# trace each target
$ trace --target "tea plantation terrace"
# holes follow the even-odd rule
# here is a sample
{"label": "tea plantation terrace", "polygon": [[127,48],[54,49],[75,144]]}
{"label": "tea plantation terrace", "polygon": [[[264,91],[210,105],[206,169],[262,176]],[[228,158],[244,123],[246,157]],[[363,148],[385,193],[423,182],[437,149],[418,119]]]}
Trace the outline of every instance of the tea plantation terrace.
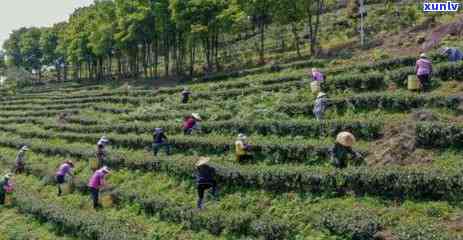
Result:
{"label": "tea plantation terrace", "polygon": [[[40,220],[41,224],[33,226],[33,231],[44,238],[59,239],[56,235],[65,235],[64,239],[158,239],[266,239],[371,239],[379,232],[389,232],[398,239],[460,239],[462,234],[445,225],[460,215],[463,188],[461,160],[463,125],[458,120],[462,98],[454,87],[459,84],[463,64],[436,63],[433,91],[424,94],[408,92],[404,83],[416,59],[411,57],[386,60],[377,64],[354,65],[326,71],[330,104],[325,121],[316,121],[312,115],[313,97],[304,73],[313,66],[324,67],[324,62],[304,62],[286,63],[278,73],[266,68],[250,69],[228,75],[218,75],[184,85],[193,93],[191,103],[180,105],[179,100],[183,86],[150,90],[135,88],[115,88],[104,84],[90,86],[66,84],[21,93],[14,97],[4,97],[0,109],[0,154],[0,169],[11,169],[18,148],[25,144],[29,146],[27,175],[17,176],[12,206],[7,213],[25,223],[31,218]],[[366,156],[372,155],[372,145],[384,137],[391,125],[410,121],[410,114],[418,109],[427,109],[436,119],[414,122],[417,149],[433,157],[431,162],[401,165],[358,164],[341,170],[330,165],[328,149],[333,143],[338,132],[349,129],[359,138],[355,147]],[[92,209],[86,185],[91,173],[89,164],[95,157],[95,143],[104,134],[111,140],[108,163],[113,170],[107,181],[111,186],[102,196],[111,196],[112,204],[97,213]],[[219,201],[207,200],[203,211],[196,210],[195,164],[199,156],[209,156],[217,172],[220,191]],[[76,176],[73,180],[76,191],[57,198],[53,171],[66,159],[74,159]],[[235,159],[233,143],[238,133],[247,133],[254,148],[255,160],[247,164],[238,164]],[[164,127],[174,154],[154,157],[151,151],[152,130],[157,127]],[[184,115],[199,112],[203,119],[201,133],[191,136],[182,136],[180,128]],[[70,115],[61,121],[57,115],[65,111]],[[11,233],[0,227],[0,232],[10,237]],[[388,88],[394,82],[397,89]]]}

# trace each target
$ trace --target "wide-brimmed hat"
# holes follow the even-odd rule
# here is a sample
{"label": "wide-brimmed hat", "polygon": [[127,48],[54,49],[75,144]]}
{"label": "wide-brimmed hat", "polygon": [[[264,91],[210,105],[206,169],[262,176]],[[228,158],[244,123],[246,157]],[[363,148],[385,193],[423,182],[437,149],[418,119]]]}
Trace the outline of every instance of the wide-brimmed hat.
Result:
{"label": "wide-brimmed hat", "polygon": [[317,98],[323,97],[327,95],[327,94],[323,92],[319,92],[317,96]]}
{"label": "wide-brimmed hat", "polygon": [[313,72],[317,72],[318,70],[318,68],[312,68],[311,71]]}
{"label": "wide-brimmed hat", "polygon": [[29,150],[28,146],[22,146],[21,150],[26,151],[28,151]]}
{"label": "wide-brimmed hat", "polygon": [[110,173],[111,171],[107,166],[103,166],[101,169],[101,171],[106,173]]}
{"label": "wide-brimmed hat", "polygon": [[344,146],[348,147],[352,147],[354,144],[356,140],[354,135],[353,134],[349,132],[343,131],[338,134],[336,138],[336,142]]}
{"label": "wide-brimmed hat", "polygon": [[160,133],[164,132],[163,128],[155,128],[154,131],[156,133]]}
{"label": "wide-brimmed hat", "polygon": [[6,173],[3,177],[6,179],[10,179],[13,175],[12,173]]}
{"label": "wide-brimmed hat", "polygon": [[72,160],[65,160],[65,164],[66,163],[72,166],[73,168],[74,166],[74,164]]}
{"label": "wide-brimmed hat", "polygon": [[197,167],[207,164],[210,160],[210,158],[208,157],[200,157],[197,163],[196,164]]}
{"label": "wide-brimmed hat", "polygon": [[427,57],[426,53],[421,53],[420,56],[420,58],[427,58]]}
{"label": "wide-brimmed hat", "polygon": [[199,114],[197,113],[192,113],[192,117],[196,119],[201,121],[201,118]]}
{"label": "wide-brimmed hat", "polygon": [[240,133],[237,138],[240,140],[244,140],[248,138],[247,137],[245,134],[241,133]]}
{"label": "wide-brimmed hat", "polygon": [[97,143],[97,145],[104,145],[109,143],[109,141],[107,137],[106,136],[102,136]]}
{"label": "wide-brimmed hat", "polygon": [[447,52],[450,48],[448,47],[445,47],[441,48],[441,52],[440,50],[441,54],[446,54]]}

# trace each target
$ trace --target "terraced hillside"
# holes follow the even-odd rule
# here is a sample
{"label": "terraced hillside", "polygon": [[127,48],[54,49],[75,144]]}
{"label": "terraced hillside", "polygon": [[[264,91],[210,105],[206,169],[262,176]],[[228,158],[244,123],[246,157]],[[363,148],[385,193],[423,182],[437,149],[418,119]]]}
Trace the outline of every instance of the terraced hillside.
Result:
{"label": "terraced hillside", "polygon": [[[312,66],[326,66],[324,62],[313,61],[288,63],[281,72],[273,72],[269,69],[252,69],[228,76],[216,76],[188,86],[194,94],[191,103],[179,104],[180,87],[149,90],[141,88],[113,88],[108,85],[65,85],[36,89],[3,99],[0,108],[0,167],[5,170],[11,167],[17,150],[23,144],[29,145],[27,176],[16,176],[16,186],[12,208],[0,208],[1,216],[8,216],[7,228],[1,223],[0,233],[8,239],[29,239],[21,228],[12,230],[8,226],[13,221],[19,226],[33,220],[28,230],[37,239],[322,239],[462,239],[461,229],[463,186],[461,152],[463,145],[463,125],[461,115],[463,64],[440,63],[437,57],[432,91],[424,94],[412,93],[405,89],[404,81],[413,71],[414,58],[399,58],[374,63],[325,69],[328,76],[326,89],[331,99],[326,121],[315,121],[311,112],[313,99],[305,72]],[[115,170],[108,180],[112,188],[104,193],[113,197],[114,205],[96,213],[92,208],[85,185],[90,174],[89,161],[94,158],[96,141],[104,134],[111,139],[109,166]],[[218,173],[220,192],[220,201],[207,200],[204,211],[195,209],[196,196],[194,166],[199,156],[209,156]],[[356,147],[367,157],[364,163],[350,165],[347,169],[339,170],[329,164],[328,151],[337,133],[348,128],[359,138]],[[76,160],[75,192],[58,199],[52,178],[56,167],[65,159]],[[237,134],[242,132],[248,134],[256,157],[252,163],[239,165],[234,159],[233,143]],[[152,129],[156,127],[165,128],[175,154],[154,157],[151,152]],[[399,144],[406,143],[400,132],[410,130],[413,147],[410,151],[402,150],[408,159],[398,154],[382,162],[382,142],[391,139]],[[191,136],[183,136],[180,127],[183,116],[196,111],[203,117],[202,132]],[[58,115],[64,111],[70,114],[65,120],[59,120]],[[415,117],[425,112],[426,118]]]}

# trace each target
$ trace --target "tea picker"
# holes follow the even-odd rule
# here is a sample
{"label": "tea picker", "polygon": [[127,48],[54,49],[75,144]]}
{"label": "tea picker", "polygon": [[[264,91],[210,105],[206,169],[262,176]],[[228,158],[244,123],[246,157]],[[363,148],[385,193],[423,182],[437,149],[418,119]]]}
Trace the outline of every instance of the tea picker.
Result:
{"label": "tea picker", "polygon": [[170,146],[167,142],[168,139],[163,129],[161,128],[155,128],[154,132],[153,133],[153,143],[152,145],[154,157],[155,155],[156,157],[158,153],[161,148],[165,148],[167,156],[168,155],[170,155]]}
{"label": "tea picker", "polygon": [[216,172],[214,168],[209,165],[210,158],[205,157],[201,157],[196,164],[197,170],[197,187],[198,197],[197,208],[202,210],[203,206],[204,192],[208,189],[212,188],[212,194],[217,201],[218,197],[218,194],[217,183],[215,179]]}
{"label": "tea picker", "polygon": [[244,134],[240,133],[238,136],[236,142],[235,140],[235,145],[236,159],[238,163],[243,163],[247,161],[252,159],[254,157],[250,154],[250,150],[251,146],[247,143],[247,136]]}
{"label": "tea picker", "polygon": [[356,140],[353,134],[349,132],[344,131],[339,133],[336,138],[336,142],[330,151],[331,159],[332,164],[337,168],[347,168],[347,162],[349,158],[355,159],[357,160],[362,158],[361,154],[353,150],[352,147]]}
{"label": "tea picker", "polygon": [[92,161],[90,167],[92,171],[96,171],[96,170],[101,168],[106,163],[107,155],[106,145],[110,144],[109,143],[109,141],[106,136],[102,136],[97,143],[96,157],[96,161]]}
{"label": "tea picker", "polygon": [[97,145],[101,145],[105,146],[109,144],[110,143],[108,138],[106,136],[102,136],[97,143]]}
{"label": "tea picker", "polygon": [[324,80],[324,76],[319,69],[315,68],[312,68],[311,72],[313,81],[316,81],[322,83]]}
{"label": "tea picker", "polygon": [[192,114],[188,116],[184,119],[183,126],[183,131],[185,135],[190,135],[194,132],[192,131],[197,131],[200,129],[199,125],[198,121],[199,122],[202,120],[199,114],[197,113],[192,113]]}
{"label": "tea picker", "polygon": [[448,57],[448,61],[451,62],[455,62],[462,61],[463,59],[463,52],[458,49],[459,48],[453,47],[445,47],[441,49],[441,55]]}
{"label": "tea picker", "polygon": [[13,186],[12,180],[11,180],[13,176],[11,173],[7,173],[9,174],[4,175],[2,179],[0,181],[0,205],[5,205],[6,203],[6,196],[7,194],[12,192],[14,187]]}
{"label": "tea picker", "polygon": [[328,104],[328,100],[327,96],[324,92],[320,92],[315,100],[314,105],[313,112],[317,120],[323,120],[324,118],[324,114],[326,110]]}
{"label": "tea picker", "polygon": [[106,184],[105,177],[111,172],[109,168],[105,166],[94,172],[89,181],[87,186],[88,186],[90,191],[94,209],[100,208],[99,199],[100,191]]}
{"label": "tea picker", "polygon": [[323,82],[324,82],[324,75],[316,68],[312,68],[311,73],[312,80],[310,84],[311,89],[312,93],[316,94],[317,93],[321,91]]}
{"label": "tea picker", "polygon": [[29,149],[25,144],[24,146],[22,146],[18,153],[16,157],[15,164],[15,174],[20,174],[24,173],[25,169],[26,159],[26,154]]}
{"label": "tea picker", "polygon": [[58,186],[58,196],[61,196],[62,194],[62,186],[65,182],[65,178],[67,175],[72,177],[72,169],[74,168],[74,164],[71,160],[67,160],[62,164],[60,165],[58,170],[56,173],[56,179]]}
{"label": "tea picker", "polygon": [[188,90],[189,89],[185,87],[181,93],[181,103],[185,104],[188,103],[190,95],[191,95],[191,92]]}
{"label": "tea picker", "polygon": [[425,91],[429,90],[430,86],[430,79],[432,72],[432,62],[428,59],[426,54],[422,53],[421,55],[420,53],[420,57],[416,62],[416,75],[422,87],[423,91]]}

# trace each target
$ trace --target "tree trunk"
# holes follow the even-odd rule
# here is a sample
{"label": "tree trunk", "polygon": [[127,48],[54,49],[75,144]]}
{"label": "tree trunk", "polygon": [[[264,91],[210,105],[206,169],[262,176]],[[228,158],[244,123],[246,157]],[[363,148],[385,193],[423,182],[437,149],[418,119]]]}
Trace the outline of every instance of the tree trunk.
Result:
{"label": "tree trunk", "polygon": [[169,41],[170,41],[168,33],[165,33],[164,46],[164,50],[163,48],[164,54],[164,60],[165,76],[167,77],[169,76],[170,54],[170,46]]}
{"label": "tree trunk", "polygon": [[112,54],[109,55],[108,71],[109,77],[111,81],[113,78],[112,64],[113,58]]}
{"label": "tree trunk", "polygon": [[190,68],[189,73],[190,77],[193,77],[194,73],[195,57],[195,47],[193,42],[190,47]]}
{"label": "tree trunk", "polygon": [[143,51],[143,60],[142,62],[143,66],[144,78],[148,78],[148,71],[147,66],[148,68],[147,62],[147,58],[148,44],[144,44]]}
{"label": "tree trunk", "polygon": [[154,56],[154,76],[157,77],[158,77],[158,71],[159,55],[159,43],[158,39],[155,39]]}
{"label": "tree trunk", "polygon": [[300,48],[299,41],[300,43],[299,35],[297,31],[297,27],[296,22],[292,22],[291,27],[292,32],[294,37],[295,45],[298,57],[301,57]]}
{"label": "tree trunk", "polygon": [[118,78],[121,79],[122,79],[122,66],[121,57],[119,54],[117,57],[118,71],[117,69],[118,73]]}
{"label": "tree trunk", "polygon": [[64,64],[63,73],[64,76],[63,77],[64,81],[67,81],[68,71],[68,69],[67,64]]}
{"label": "tree trunk", "polygon": [[217,30],[215,33],[214,45],[215,49],[215,60],[216,70],[219,71],[220,71],[219,54],[219,34]]}
{"label": "tree trunk", "polygon": [[265,38],[264,33],[265,35],[265,24],[263,20],[260,20],[259,26],[260,28],[260,62],[263,63],[264,63],[265,59],[264,60],[265,56],[264,53],[265,49],[264,44]]}
{"label": "tree trunk", "polygon": [[317,0],[315,8],[314,9],[313,2],[312,1],[308,3],[308,10],[307,8],[308,16],[308,22],[310,38],[310,49],[311,55],[315,55],[316,53],[316,49],[318,42],[318,34],[320,22],[320,16],[323,4],[322,0]]}

